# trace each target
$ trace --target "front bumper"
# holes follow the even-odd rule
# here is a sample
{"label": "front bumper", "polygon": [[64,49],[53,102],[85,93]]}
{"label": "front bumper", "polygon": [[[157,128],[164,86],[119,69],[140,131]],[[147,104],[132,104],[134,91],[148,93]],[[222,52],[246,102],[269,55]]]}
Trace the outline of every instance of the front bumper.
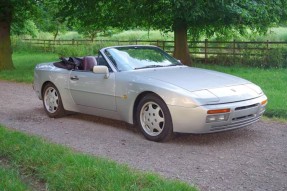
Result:
{"label": "front bumper", "polygon": [[[218,132],[235,129],[247,126],[254,123],[259,120],[263,113],[264,113],[266,104],[262,105],[261,102],[267,99],[267,98],[264,94],[262,96],[251,100],[243,101],[232,103],[212,105],[207,105],[194,108],[190,108],[175,106],[168,105],[172,118],[173,124],[173,128],[174,132],[189,133],[194,133],[196,134]],[[230,108],[231,110],[227,121],[214,122],[208,123],[206,121],[206,117],[208,116],[207,111],[210,110],[222,109],[224,108]]]}

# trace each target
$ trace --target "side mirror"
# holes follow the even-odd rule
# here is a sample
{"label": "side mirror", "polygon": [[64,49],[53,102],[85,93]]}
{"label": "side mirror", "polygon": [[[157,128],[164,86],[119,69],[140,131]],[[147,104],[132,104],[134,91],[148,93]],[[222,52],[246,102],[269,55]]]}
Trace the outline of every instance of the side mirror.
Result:
{"label": "side mirror", "polygon": [[97,65],[93,67],[93,73],[98,74],[105,74],[105,77],[106,79],[109,78],[109,70],[107,66],[103,66]]}

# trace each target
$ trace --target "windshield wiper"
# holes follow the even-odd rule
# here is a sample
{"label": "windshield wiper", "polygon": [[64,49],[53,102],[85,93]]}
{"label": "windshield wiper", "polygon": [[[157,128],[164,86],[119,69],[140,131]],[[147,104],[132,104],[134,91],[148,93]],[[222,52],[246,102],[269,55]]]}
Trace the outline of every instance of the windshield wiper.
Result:
{"label": "windshield wiper", "polygon": [[137,67],[139,68],[134,68],[135,70],[139,69],[152,68],[161,67],[165,67],[161,65],[147,65],[149,66]]}
{"label": "windshield wiper", "polygon": [[174,66],[184,65],[180,63],[175,63],[177,64],[173,64],[165,65],[165,67]]}

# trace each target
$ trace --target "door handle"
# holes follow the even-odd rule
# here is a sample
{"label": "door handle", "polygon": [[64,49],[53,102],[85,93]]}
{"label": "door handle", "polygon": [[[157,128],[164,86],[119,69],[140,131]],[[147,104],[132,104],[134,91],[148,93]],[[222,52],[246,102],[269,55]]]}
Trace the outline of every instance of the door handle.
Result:
{"label": "door handle", "polygon": [[72,80],[78,80],[80,79],[76,76],[73,76],[69,78]]}

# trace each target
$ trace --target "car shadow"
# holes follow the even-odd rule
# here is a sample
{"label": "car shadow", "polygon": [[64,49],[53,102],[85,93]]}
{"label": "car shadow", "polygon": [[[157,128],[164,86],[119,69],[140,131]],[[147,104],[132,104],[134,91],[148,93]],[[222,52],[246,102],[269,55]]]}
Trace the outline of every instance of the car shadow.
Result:
{"label": "car shadow", "polygon": [[207,134],[192,134],[176,133],[175,136],[171,142],[175,144],[179,144],[186,145],[184,144],[195,145],[218,145],[231,143],[231,144],[235,142],[254,142],[252,141],[256,138],[255,137],[260,136],[260,133],[255,130],[253,125],[247,127],[228,131],[223,132],[219,132]]}
{"label": "car shadow", "polygon": [[138,132],[138,128],[135,127],[135,126],[122,121],[112,119],[108,118],[100,117],[86,114],[74,113],[70,113],[64,118],[67,118],[79,120],[86,121],[103,125],[108,126],[110,127],[120,129],[118,128],[125,130],[135,132],[135,133]]}
{"label": "car shadow", "polygon": [[[238,142],[252,142],[255,136],[258,136],[258,132],[251,127],[253,126],[248,126],[250,127],[243,128],[222,132],[213,133],[207,134],[195,134],[175,133],[174,137],[170,140],[162,143],[164,144],[187,145],[195,145],[199,146],[214,145],[212,146]],[[66,116],[66,118],[76,119],[77,120],[86,121],[97,124],[104,125],[109,127],[123,130],[127,132],[127,133],[131,133],[144,141],[150,143],[150,141],[146,140],[137,127],[122,121],[101,117],[90,115],[77,113],[73,113]],[[158,143],[152,142],[156,144]]]}

